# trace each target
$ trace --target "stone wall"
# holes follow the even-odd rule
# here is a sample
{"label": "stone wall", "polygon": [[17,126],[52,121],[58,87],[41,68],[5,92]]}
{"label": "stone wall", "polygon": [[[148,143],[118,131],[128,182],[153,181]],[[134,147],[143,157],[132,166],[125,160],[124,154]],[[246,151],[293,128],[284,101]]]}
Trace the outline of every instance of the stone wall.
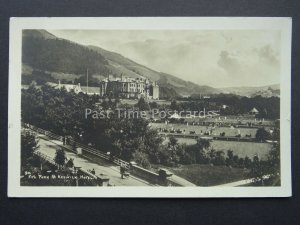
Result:
{"label": "stone wall", "polygon": [[136,165],[137,164],[131,164],[130,171],[129,171],[131,175],[132,175],[145,180],[152,184],[158,184],[158,186],[161,182],[160,179],[159,174],[156,173],[149,170],[148,170]]}

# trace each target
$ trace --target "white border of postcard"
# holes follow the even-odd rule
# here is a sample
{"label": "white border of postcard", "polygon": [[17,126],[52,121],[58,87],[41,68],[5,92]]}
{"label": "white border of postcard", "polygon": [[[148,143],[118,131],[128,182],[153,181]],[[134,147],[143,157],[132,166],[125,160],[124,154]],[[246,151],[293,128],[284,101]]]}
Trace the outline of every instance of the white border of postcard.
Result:
{"label": "white border of postcard", "polygon": [[[10,23],[9,85],[8,130],[8,196],[11,197],[150,197],[255,197],[286,197],[291,196],[292,192],[291,187],[291,146],[290,139],[291,77],[291,42],[292,18],[243,18],[225,17],[213,18],[205,17],[139,17],[113,18],[109,17],[103,18],[43,18],[11,18]],[[280,82],[281,98],[280,119],[281,135],[281,187],[28,187],[20,186],[20,160],[21,104],[21,53],[22,29],[90,29],[120,30],[124,29],[161,30],[191,30],[195,29],[206,30],[224,30],[228,29],[235,30],[281,30],[281,78]]]}

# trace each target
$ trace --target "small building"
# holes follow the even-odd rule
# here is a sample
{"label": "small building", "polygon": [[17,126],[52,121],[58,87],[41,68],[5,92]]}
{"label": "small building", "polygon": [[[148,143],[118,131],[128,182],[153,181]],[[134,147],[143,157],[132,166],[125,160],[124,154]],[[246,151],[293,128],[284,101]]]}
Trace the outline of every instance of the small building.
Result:
{"label": "small building", "polygon": [[249,111],[250,116],[251,115],[255,115],[259,114],[259,112],[255,107]]}
{"label": "small building", "polygon": [[226,109],[230,107],[229,106],[224,104],[222,105],[222,109]]}

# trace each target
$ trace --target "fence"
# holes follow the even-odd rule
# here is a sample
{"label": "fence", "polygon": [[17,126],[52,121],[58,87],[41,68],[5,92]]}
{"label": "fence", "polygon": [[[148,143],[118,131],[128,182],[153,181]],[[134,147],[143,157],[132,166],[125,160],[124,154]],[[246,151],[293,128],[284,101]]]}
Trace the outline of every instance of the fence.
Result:
{"label": "fence", "polygon": [[38,151],[34,151],[33,154],[34,154],[45,160],[51,164],[55,166],[58,166],[56,162],[50,157]]}
{"label": "fence", "polygon": [[[84,169],[80,168],[78,168],[78,173],[80,173],[92,178],[95,178],[93,179],[97,180],[98,185],[103,186],[107,186],[109,183],[109,178],[105,177],[103,177],[95,175],[88,171]],[[50,157],[45,154],[42,153],[38,151],[36,151],[33,153],[42,159],[55,166],[58,166],[58,164]]]}
{"label": "fence", "polygon": [[225,136],[207,135],[189,134],[168,133],[161,132],[159,132],[160,135],[165,137],[172,136],[177,138],[181,138],[194,139],[203,138],[215,140],[230,141],[247,142],[261,142],[257,140],[258,139],[247,137],[243,137],[229,136]]}
{"label": "fence", "polygon": [[[130,164],[127,162],[116,157],[113,157],[113,159],[108,155],[104,153],[103,153],[99,150],[83,144],[73,140],[74,139],[70,138],[70,145],[72,146],[75,144],[76,147],[82,148],[82,150],[106,160],[110,160],[116,164],[123,167],[130,168]],[[38,128],[32,125],[24,123],[22,123],[23,128],[27,128],[52,138],[63,142],[63,137],[53,133],[49,131],[43,130],[45,129]]]}
{"label": "fence", "polygon": [[[88,153],[101,158],[102,159],[108,160],[120,166],[125,167],[130,170],[133,175],[141,178],[146,180],[151,183],[166,186],[170,185],[175,186],[186,186],[171,180],[166,177],[162,177],[158,174],[152,171],[143,168],[133,164],[133,165],[127,162],[116,157],[110,158],[112,157],[99,151],[99,150],[75,141],[72,139],[69,140],[72,145],[75,143],[77,147],[81,147],[84,153],[84,151]],[[63,137],[55,134],[49,131],[47,131],[29,124],[22,123],[22,126],[29,129],[47,136],[60,141],[63,141]],[[96,176],[92,174],[88,171],[82,169],[78,169],[87,175],[93,177],[97,177],[98,179],[103,181],[102,186],[106,182],[108,183],[107,179]],[[35,153],[42,157],[51,163],[57,165],[54,160],[47,156],[39,152]]]}

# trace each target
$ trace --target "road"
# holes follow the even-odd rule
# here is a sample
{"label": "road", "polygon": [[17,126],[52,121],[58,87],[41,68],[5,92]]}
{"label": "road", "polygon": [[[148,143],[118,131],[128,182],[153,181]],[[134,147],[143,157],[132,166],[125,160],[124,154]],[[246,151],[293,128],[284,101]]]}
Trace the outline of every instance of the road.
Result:
{"label": "road", "polygon": [[[110,179],[109,184],[115,186],[153,186],[148,182],[132,176],[128,178],[122,179],[121,178],[119,170],[119,166],[116,165],[103,160],[103,163],[100,164],[92,162],[70,151],[66,151],[65,151],[67,159],[72,158],[74,159],[74,165],[81,168],[86,170],[90,170],[94,169],[97,175],[103,174],[108,176]],[[52,158],[55,156],[56,150],[59,146],[64,148],[67,150],[69,146],[63,146],[62,142],[57,140],[51,139],[47,136],[41,134],[37,134],[39,138],[39,147],[38,151]]]}

